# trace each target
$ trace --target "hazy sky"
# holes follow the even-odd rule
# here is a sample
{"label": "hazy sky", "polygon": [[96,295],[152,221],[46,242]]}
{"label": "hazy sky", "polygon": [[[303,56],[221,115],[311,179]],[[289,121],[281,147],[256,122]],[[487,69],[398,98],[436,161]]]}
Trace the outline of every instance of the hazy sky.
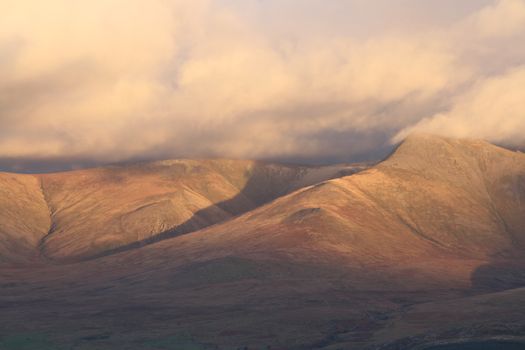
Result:
{"label": "hazy sky", "polygon": [[474,137],[517,146],[525,146],[525,0],[111,0],[1,0],[0,5],[0,169],[37,169],[154,158],[197,157],[227,157],[306,161],[313,162],[344,161],[374,157],[411,132],[422,131],[457,137]]}

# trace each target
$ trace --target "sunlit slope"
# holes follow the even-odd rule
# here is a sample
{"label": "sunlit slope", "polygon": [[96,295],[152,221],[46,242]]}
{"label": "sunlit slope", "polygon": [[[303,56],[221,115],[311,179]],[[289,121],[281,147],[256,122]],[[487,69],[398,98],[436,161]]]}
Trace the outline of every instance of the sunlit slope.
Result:
{"label": "sunlit slope", "polygon": [[21,262],[38,257],[38,247],[42,238],[47,234],[50,227],[49,211],[40,188],[40,181],[35,177],[28,175],[22,175],[6,173],[0,173],[0,262]]}
{"label": "sunlit slope", "polygon": [[511,259],[523,257],[525,231],[525,156],[479,141],[459,141],[429,136],[416,136],[408,139],[385,161],[370,169],[354,175],[326,181],[294,192],[232,220],[186,236],[164,242],[159,248],[166,248],[168,252],[185,255],[184,250],[190,251],[197,256],[237,255],[241,256],[276,257],[304,262],[325,262],[336,261],[352,268],[361,268],[371,271],[391,268],[398,265],[415,271],[455,278],[469,284],[472,272],[480,265],[496,259]]}
{"label": "sunlit slope", "polygon": [[94,257],[137,242],[147,243],[158,238],[158,234],[163,233],[163,238],[193,231],[223,221],[252,209],[299,187],[330,178],[345,175],[353,169],[343,166],[316,168],[278,165],[248,161],[220,160],[177,160],[93,169],[46,175],[41,176],[44,191],[52,214],[53,228],[42,246],[44,254],[51,259],[73,259]]}
{"label": "sunlit slope", "polygon": [[[518,152],[513,152],[482,141],[444,139],[431,136],[420,135],[407,139],[389,160],[376,167],[402,186],[403,196],[397,196],[389,193],[386,199],[397,201],[393,207],[401,208],[400,217],[415,230],[425,234],[443,246],[467,253],[506,256],[510,255],[522,248],[525,241],[525,154]],[[377,198],[382,199],[381,194],[377,192]],[[410,185],[410,190],[405,190],[407,185]]]}
{"label": "sunlit slope", "polygon": [[[278,255],[300,260],[342,259],[360,264],[384,264],[456,258],[484,260],[520,257],[525,241],[525,156],[481,141],[449,139],[424,135],[408,137],[388,159],[369,169],[350,176],[357,169],[343,166],[317,167],[288,166],[249,161],[219,160],[178,160],[109,167],[35,176],[4,174],[0,177],[5,194],[2,198],[2,239],[3,259],[34,249],[49,259],[71,261],[111,254],[182,234],[189,235],[162,243],[177,250],[181,241],[201,256],[247,254]],[[192,259],[187,251],[174,253]]]}

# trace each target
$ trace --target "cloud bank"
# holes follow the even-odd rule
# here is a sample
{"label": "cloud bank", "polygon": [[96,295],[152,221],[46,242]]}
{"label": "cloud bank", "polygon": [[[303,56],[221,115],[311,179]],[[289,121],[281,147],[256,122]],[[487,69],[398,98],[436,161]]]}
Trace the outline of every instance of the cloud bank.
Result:
{"label": "cloud bank", "polygon": [[225,157],[316,161],[349,160],[366,157],[417,130],[459,137],[480,137],[492,141],[524,146],[525,121],[525,0],[473,1],[425,1],[406,0],[365,2],[360,0],[328,3],[318,0],[297,1],[215,0],[100,0],[88,1],[52,0],[7,0],[0,2],[0,159],[42,162],[60,159],[69,161],[110,162],[142,158],[201,157]]}

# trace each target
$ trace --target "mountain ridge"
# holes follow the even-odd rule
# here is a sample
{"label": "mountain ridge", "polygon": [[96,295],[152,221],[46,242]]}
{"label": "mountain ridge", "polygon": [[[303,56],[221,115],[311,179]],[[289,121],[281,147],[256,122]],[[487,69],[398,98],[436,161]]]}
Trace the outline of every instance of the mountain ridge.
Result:
{"label": "mountain ridge", "polygon": [[[99,230],[112,230],[122,236],[137,235],[135,241],[147,240],[151,238],[137,236],[149,232],[154,236],[182,225],[186,221],[184,231],[188,232],[221,221],[257,206],[282,194],[315,181],[360,170],[360,166],[338,165],[321,167],[291,166],[252,161],[222,160],[169,160],[115,167],[115,166],[49,174],[31,175],[8,175],[12,177],[24,176],[40,183],[38,188],[46,203],[48,215],[52,222],[41,239],[40,247],[43,255],[50,258],[62,243],[56,240],[57,235],[68,235],[68,230],[78,230],[71,237],[81,239],[88,228],[82,228],[80,221],[90,224],[103,220],[103,215],[118,215],[118,221],[99,226]],[[255,178],[260,182],[259,186],[249,183]],[[204,209],[199,215],[189,220],[194,213]],[[85,244],[97,239],[93,234]],[[118,206],[129,208],[118,213]],[[119,245],[125,245],[134,242],[129,240]],[[94,244],[105,245],[104,240]],[[111,243],[111,237],[106,235],[106,239]],[[58,247],[49,249],[50,244]],[[265,187],[262,191],[256,187]],[[101,212],[100,206],[105,206]]]}
{"label": "mountain ridge", "polygon": [[[491,219],[484,231],[504,231],[514,244],[522,244],[525,238],[518,232],[525,223],[520,217],[519,212],[524,191],[520,176],[525,176],[523,162],[525,155],[500,148],[480,140],[457,140],[422,134],[409,136],[383,161],[368,169],[357,166],[336,166],[314,167],[292,166],[252,161],[222,160],[170,160],[37,175],[10,175],[36,179],[40,182],[39,189],[47,207],[50,223],[39,245],[43,255],[52,259],[56,253],[68,248],[85,232],[106,215],[117,215],[118,221],[106,222],[97,230],[114,231],[117,236],[103,235],[98,238],[92,234],[84,239],[85,244],[101,246],[90,253],[79,253],[78,258],[101,256],[137,247],[180,234],[197,231],[207,226],[227,221],[245,212],[253,210],[257,213],[262,204],[276,199],[283,200],[285,193],[298,194],[286,205],[293,207],[310,192],[325,186],[334,187],[326,192],[338,192],[340,197],[349,196],[360,199],[360,205],[370,206],[368,210],[390,218],[391,222],[397,222],[398,233],[407,230],[437,246],[447,246],[437,232],[429,234],[428,222],[437,219],[427,212],[424,220],[412,217],[409,212],[399,210],[407,205],[407,198],[386,198],[388,194],[399,193],[399,196],[415,198],[420,194],[407,192],[416,184],[429,187],[435,197],[444,196],[442,204],[453,203],[462,192],[465,208],[476,206],[480,217]],[[325,221],[344,222],[331,205],[323,209],[313,205],[298,209],[294,220],[292,213],[288,223],[304,222],[314,216],[332,215]],[[518,178],[502,183],[497,181],[504,176],[493,166],[499,162],[506,169],[521,172]],[[503,197],[490,188],[494,185],[502,187],[511,187],[510,196]],[[431,204],[420,195],[422,201],[419,205],[424,208]],[[65,243],[56,238],[64,235],[71,237]],[[345,175],[350,175],[363,170],[348,182]],[[125,235],[136,236],[116,244]],[[452,232],[458,228],[447,227],[442,232]],[[117,209],[119,202],[128,209]],[[466,219],[468,213],[455,215]],[[388,204],[392,200],[399,201],[397,205]],[[508,205],[514,200],[518,206]],[[183,209],[189,204],[192,208]]]}
{"label": "mountain ridge", "polygon": [[[251,168],[250,162],[217,163],[182,161],[123,169],[98,169],[44,176],[43,188],[54,217],[52,222],[37,178],[0,173],[0,204],[10,210],[0,210],[0,256],[7,260],[0,265],[3,326],[14,333],[32,329],[52,336],[58,343],[101,349],[123,348],[144,349],[153,329],[159,341],[177,345],[177,334],[190,334],[202,349],[255,348],[290,349],[424,349],[436,340],[453,343],[465,335],[477,340],[485,334],[515,339],[525,325],[522,316],[525,280],[525,206],[525,156],[476,140],[457,140],[425,135],[409,137],[387,160],[351,175],[352,168],[307,169],[279,166]],[[114,250],[96,242],[107,235],[128,238],[135,246]],[[150,233],[167,222],[183,227],[188,220],[188,230],[168,233],[162,240],[151,239]],[[40,260],[30,248],[51,230],[52,234],[44,247],[51,260]],[[4,251],[18,231],[27,234],[25,249]],[[185,214],[179,222],[173,218],[180,211]],[[147,241],[136,240],[143,234]]]}

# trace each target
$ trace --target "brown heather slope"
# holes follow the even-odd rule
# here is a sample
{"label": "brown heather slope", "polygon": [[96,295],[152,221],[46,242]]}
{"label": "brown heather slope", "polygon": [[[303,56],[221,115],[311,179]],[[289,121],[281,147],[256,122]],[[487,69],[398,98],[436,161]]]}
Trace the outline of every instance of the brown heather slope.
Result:
{"label": "brown heather slope", "polygon": [[[234,178],[231,174],[244,174],[242,162],[217,170],[214,165],[199,163],[198,177],[190,171],[163,170],[162,163],[137,167],[43,176],[44,189],[53,213],[54,230],[45,243],[46,253],[54,258],[87,256],[112,248],[104,243],[91,244],[111,231],[103,227],[114,227],[123,244],[150,236],[158,222],[165,222],[160,213],[184,209],[196,202],[193,193],[212,198],[202,179],[222,190],[227,182],[237,189],[191,208],[181,221],[210,212],[226,213],[221,223],[177,236],[148,245],[73,264],[54,264],[32,268],[0,268],[0,307],[4,334],[25,336],[34,331],[47,335],[53,343],[80,349],[156,349],[160,348],[235,349],[420,349],[427,344],[477,338],[525,337],[525,323],[522,314],[525,289],[510,289],[525,286],[525,156],[481,141],[450,139],[423,135],[409,137],[386,161],[356,174],[324,181],[284,194],[307,183],[296,172],[275,166]],[[150,203],[154,209],[132,219],[131,232],[123,230],[127,216]],[[157,207],[160,198],[176,205],[168,210]],[[175,197],[182,190],[192,195]],[[175,191],[168,184],[177,183]]]}
{"label": "brown heather slope", "polygon": [[[493,294],[490,305],[477,304],[478,312],[457,314],[453,309],[439,310],[443,305],[472,311],[474,307],[469,296],[525,286],[525,205],[525,155],[476,140],[455,140],[420,134],[409,138],[385,161],[372,168],[350,176],[330,180],[293,192],[236,218],[208,228],[99,261],[97,267],[126,266],[134,261],[142,272],[130,279],[136,281],[163,281],[161,289],[196,311],[199,327],[191,327],[191,333],[206,341],[220,346],[248,344],[261,349],[266,343],[284,349],[375,349],[383,346],[387,349],[406,349],[435,341],[454,341],[470,334],[472,339],[483,337],[515,337],[525,330],[525,322],[516,322],[516,313],[523,308],[512,304],[523,299],[523,290],[516,291],[515,298],[507,300],[505,294]],[[416,304],[427,305],[429,321],[422,324],[402,316],[407,312],[418,313]],[[275,324],[286,324],[276,331]],[[269,332],[275,340],[265,339]],[[231,336],[221,337],[224,331]]]}
{"label": "brown heather slope", "polygon": [[[330,178],[344,175],[358,170],[351,166],[306,167],[280,165],[249,161],[219,160],[175,160],[91,169],[60,173],[31,176],[8,174],[3,175],[0,190],[4,192],[1,214],[10,218],[5,229],[0,228],[0,234],[10,238],[4,242],[6,252],[15,242],[26,247],[26,253],[36,254],[29,249],[38,245],[43,255],[52,260],[75,260],[108,254],[121,249],[134,248],[151,241],[193,231],[232,218],[297,188]],[[23,252],[17,250],[18,261],[24,258]],[[26,236],[30,237],[29,242],[23,242]]]}
{"label": "brown heather slope", "polygon": [[408,139],[385,161],[372,168],[354,175],[327,181],[301,189],[227,222],[151,247],[159,252],[166,248],[166,255],[190,258],[188,252],[195,256],[216,258],[220,255],[276,257],[303,263],[334,263],[374,270],[401,269],[412,275],[431,276],[437,280],[455,281],[458,287],[470,286],[471,276],[479,266],[500,260],[524,259],[525,225],[525,155],[500,148],[481,141],[456,140],[420,135]]}

